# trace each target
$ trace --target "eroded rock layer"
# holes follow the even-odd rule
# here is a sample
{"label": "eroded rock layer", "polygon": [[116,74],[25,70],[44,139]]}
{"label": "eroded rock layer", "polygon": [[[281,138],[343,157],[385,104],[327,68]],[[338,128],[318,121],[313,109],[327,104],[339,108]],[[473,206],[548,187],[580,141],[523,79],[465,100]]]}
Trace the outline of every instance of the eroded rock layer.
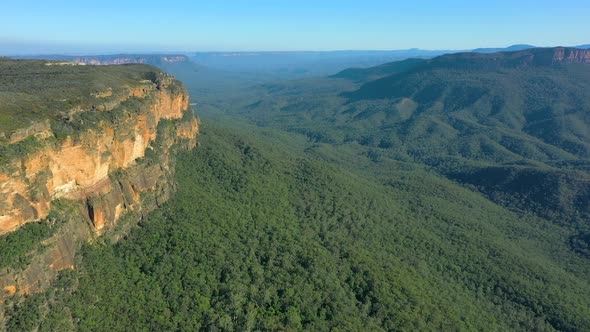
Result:
{"label": "eroded rock layer", "polygon": [[175,150],[195,148],[199,122],[189,108],[189,98],[185,88],[173,78],[154,69],[152,78],[121,88],[126,91],[122,97],[107,104],[84,105],[64,113],[60,120],[67,129],[65,135],[61,132],[60,125],[50,124],[48,120],[14,132],[6,144],[18,151],[17,146],[33,140],[35,144],[26,153],[4,163],[0,169],[0,234],[13,232],[26,223],[46,219],[56,202],[66,202],[69,213],[63,213],[59,229],[45,244],[46,250],[36,253],[31,263],[23,270],[0,270],[0,287],[6,295],[39,291],[49,284],[59,270],[74,267],[75,253],[85,241],[106,233],[117,225],[117,221],[124,215],[134,215],[137,219],[166,201],[174,187],[173,176]]}

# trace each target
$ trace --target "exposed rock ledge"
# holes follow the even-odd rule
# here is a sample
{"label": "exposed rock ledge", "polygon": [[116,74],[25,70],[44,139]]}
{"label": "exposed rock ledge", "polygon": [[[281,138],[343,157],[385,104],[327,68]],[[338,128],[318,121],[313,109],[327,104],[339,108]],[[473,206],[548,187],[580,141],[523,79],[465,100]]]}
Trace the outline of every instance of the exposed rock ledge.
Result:
{"label": "exposed rock ledge", "polygon": [[185,88],[175,80],[161,72],[158,80],[144,84],[141,89],[131,89],[127,97],[105,109],[78,110],[82,112],[94,111],[103,117],[84,131],[60,140],[56,139],[46,123],[19,132],[14,141],[19,141],[33,134],[42,146],[32,153],[11,161],[10,166],[0,169],[0,234],[14,231],[25,223],[40,220],[48,216],[56,199],[67,203],[69,209],[56,234],[46,241],[46,250],[35,255],[30,265],[20,271],[8,269],[0,272],[0,292],[4,289],[4,296],[16,293],[29,293],[43,290],[60,270],[74,267],[75,253],[85,241],[105,233],[116,226],[117,222],[123,215],[132,214],[137,218],[166,201],[174,185],[172,179],[176,150],[195,148],[199,124],[188,104],[189,99]]}

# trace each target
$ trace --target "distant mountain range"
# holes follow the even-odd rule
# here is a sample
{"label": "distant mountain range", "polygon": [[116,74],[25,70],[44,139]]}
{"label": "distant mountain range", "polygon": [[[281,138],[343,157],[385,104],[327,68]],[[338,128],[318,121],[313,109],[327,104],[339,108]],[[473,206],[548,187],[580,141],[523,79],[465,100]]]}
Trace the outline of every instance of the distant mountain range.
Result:
{"label": "distant mountain range", "polygon": [[379,51],[352,51],[296,52],[210,52],[196,53],[190,57],[195,62],[208,67],[229,70],[248,71],[257,70],[316,71],[325,67],[324,74],[334,73],[335,68],[343,69],[354,66],[368,67],[388,62],[410,58],[429,58],[454,51],[446,50],[432,50],[409,49],[405,50]]}
{"label": "distant mountain range", "polygon": [[162,65],[168,63],[177,63],[188,62],[190,61],[188,57],[184,55],[172,54],[115,54],[111,55],[89,55],[83,56],[61,55],[40,55],[16,57],[16,58],[29,59],[40,59],[64,61],[68,61],[82,63],[90,65],[102,65],[125,64],[130,64],[134,63],[156,65]]}
{"label": "distant mountain range", "polygon": [[[127,54],[74,56],[70,55],[30,55],[17,58],[58,60],[79,62],[94,65],[138,63],[155,65],[165,70],[171,70],[177,73],[183,70],[197,70],[206,67],[212,70],[221,70],[229,72],[239,72],[243,73],[256,72],[269,78],[280,79],[293,79],[331,75],[349,68],[367,68],[383,64],[412,58],[425,59],[447,54],[467,52],[490,53],[525,50],[536,47],[531,45],[520,44],[502,48],[481,48],[473,50],[428,50],[416,49],[377,51],[307,51],[257,52],[202,52],[182,54]],[[590,48],[590,45],[581,45],[577,48]]]}
{"label": "distant mountain range", "polygon": [[[514,52],[449,54],[429,59],[414,59],[386,64],[366,69],[349,69],[323,80],[312,80],[264,86],[269,96],[247,106],[244,113],[260,122],[305,133],[318,142],[340,143],[353,142],[379,150],[382,155],[397,159],[410,159],[434,168],[451,179],[476,187],[500,203],[533,210],[560,223],[574,223],[583,228],[590,227],[590,131],[590,50],[558,47],[526,49]],[[350,92],[342,80],[355,82]],[[276,114],[268,110],[282,110]]]}
{"label": "distant mountain range", "polygon": [[518,45],[513,45],[508,47],[502,48],[479,48],[472,50],[472,52],[481,53],[490,53],[505,52],[518,51],[533,48],[536,46],[524,44],[516,44]]}
{"label": "distant mountain range", "polygon": [[[482,53],[487,53],[508,52],[519,51],[534,48],[540,48],[537,46],[530,45],[524,44],[515,44],[517,45],[512,45],[508,47],[502,48],[479,48],[471,50],[471,52]],[[571,48],[587,49],[590,48],[590,44],[584,44],[586,45],[571,46]]]}

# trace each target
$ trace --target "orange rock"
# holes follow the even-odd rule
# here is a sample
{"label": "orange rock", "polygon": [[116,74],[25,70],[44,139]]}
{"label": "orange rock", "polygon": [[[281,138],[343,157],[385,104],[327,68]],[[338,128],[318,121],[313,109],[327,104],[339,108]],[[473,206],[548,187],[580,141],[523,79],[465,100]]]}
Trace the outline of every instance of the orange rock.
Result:
{"label": "orange rock", "polygon": [[5,294],[9,296],[13,296],[16,292],[17,290],[16,286],[12,285],[11,285],[3,288]]}
{"label": "orange rock", "polygon": [[[75,199],[83,199],[100,189],[111,188],[108,184],[110,173],[118,169],[125,169],[135,164],[136,159],[144,157],[146,148],[157,138],[157,125],[161,119],[180,119],[188,108],[189,98],[187,92],[173,93],[165,88],[173,80],[165,77],[162,89],[156,89],[153,83],[129,91],[129,96],[140,97],[152,96],[145,99],[145,106],[140,109],[139,113],[130,112],[129,118],[124,119],[123,123],[110,123],[103,121],[97,125],[100,131],[90,129],[78,135],[75,142],[70,136],[58,146],[48,146],[32,155],[14,161],[15,174],[0,173],[0,235],[14,230],[24,223],[41,219],[47,216],[50,210],[51,200],[64,197]],[[198,130],[198,122],[192,120],[192,123],[179,125],[177,134],[178,138],[188,138],[193,140]],[[95,223],[96,228],[103,227],[105,220]],[[122,212],[112,214],[117,218]]]}

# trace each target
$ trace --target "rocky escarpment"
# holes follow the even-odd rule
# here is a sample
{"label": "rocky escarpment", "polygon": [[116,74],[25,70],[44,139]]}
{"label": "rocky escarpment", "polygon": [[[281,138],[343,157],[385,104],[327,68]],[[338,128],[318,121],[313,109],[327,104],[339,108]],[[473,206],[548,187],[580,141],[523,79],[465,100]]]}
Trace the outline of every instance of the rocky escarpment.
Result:
{"label": "rocky escarpment", "polygon": [[123,54],[119,55],[112,55],[90,56],[82,56],[72,57],[67,60],[79,63],[84,63],[90,65],[100,65],[123,64],[134,64],[132,63],[143,64],[160,65],[166,63],[171,63],[188,62],[189,60],[187,56],[183,55],[128,55]]}
{"label": "rocky escarpment", "polygon": [[26,59],[44,59],[48,60],[72,62],[80,64],[91,65],[109,65],[132,64],[146,64],[158,66],[170,63],[176,63],[191,62],[187,56],[178,54],[115,54],[113,55],[90,55],[82,56],[60,55],[43,55],[24,57]]}
{"label": "rocky escarpment", "polygon": [[562,47],[555,49],[553,57],[553,62],[566,63],[590,63],[590,50],[583,49],[579,49],[565,48]]}
{"label": "rocky escarpment", "polygon": [[26,223],[37,221],[58,223],[59,229],[42,245],[46,249],[34,254],[31,263],[23,269],[0,269],[0,287],[7,294],[34,292],[43,289],[60,270],[74,267],[75,253],[85,241],[104,234],[115,228],[122,217],[131,215],[136,220],[165,201],[174,187],[172,180],[176,150],[195,148],[199,122],[189,108],[189,99],[185,88],[173,78],[150,67],[146,67],[145,79],[120,86],[109,87],[95,95],[96,103],[76,106],[63,112],[58,119],[46,119],[22,129],[15,130],[4,138],[4,158],[0,167],[0,234],[13,232]]}
{"label": "rocky escarpment", "polygon": [[515,68],[546,66],[570,64],[576,63],[581,64],[590,64],[590,50],[564,47],[555,47],[553,48],[534,48],[512,52],[488,53],[464,53],[450,54],[438,57],[428,61],[428,66],[434,66],[464,69],[469,68],[476,69]]}

